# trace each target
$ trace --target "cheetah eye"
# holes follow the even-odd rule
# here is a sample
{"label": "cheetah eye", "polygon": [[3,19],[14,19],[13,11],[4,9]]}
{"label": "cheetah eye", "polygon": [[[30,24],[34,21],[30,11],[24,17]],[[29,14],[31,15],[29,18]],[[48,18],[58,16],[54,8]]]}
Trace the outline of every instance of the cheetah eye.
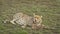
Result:
{"label": "cheetah eye", "polygon": [[37,19],[39,19],[39,17],[34,17]]}

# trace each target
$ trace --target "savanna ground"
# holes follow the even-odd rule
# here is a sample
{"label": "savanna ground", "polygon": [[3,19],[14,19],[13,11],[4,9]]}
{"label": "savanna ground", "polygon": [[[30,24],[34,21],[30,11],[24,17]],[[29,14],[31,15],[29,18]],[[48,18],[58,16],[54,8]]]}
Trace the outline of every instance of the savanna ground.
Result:
{"label": "savanna ground", "polygon": [[[0,34],[60,34],[60,0],[0,0]],[[27,29],[23,29],[18,25],[14,25],[10,23],[6,23],[6,24],[2,22],[6,19],[11,20],[13,15],[16,13],[19,13],[17,12],[22,12],[28,15],[33,16],[32,14],[35,13],[39,15],[42,15],[43,17],[43,24],[52,28],[52,27],[56,29],[51,29],[53,30],[49,29],[43,29],[37,30]]]}

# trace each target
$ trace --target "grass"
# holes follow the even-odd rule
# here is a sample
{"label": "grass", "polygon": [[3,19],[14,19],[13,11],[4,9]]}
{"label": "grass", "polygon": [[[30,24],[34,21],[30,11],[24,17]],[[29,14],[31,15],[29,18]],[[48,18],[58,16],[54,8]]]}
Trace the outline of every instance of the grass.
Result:
{"label": "grass", "polygon": [[[60,0],[0,0],[0,34],[60,34]],[[43,24],[45,24],[47,26],[52,27],[57,29],[52,30],[48,29],[50,30],[45,29],[39,30],[33,30],[29,29],[31,30],[27,29],[23,29],[19,27],[21,26],[17,25],[13,25],[10,23],[3,24],[5,23],[2,22],[6,19],[7,19],[11,20],[13,15],[16,13],[19,13],[17,12],[22,12],[28,15],[31,15],[31,17],[33,13],[37,13],[36,14],[44,16],[43,17]]]}

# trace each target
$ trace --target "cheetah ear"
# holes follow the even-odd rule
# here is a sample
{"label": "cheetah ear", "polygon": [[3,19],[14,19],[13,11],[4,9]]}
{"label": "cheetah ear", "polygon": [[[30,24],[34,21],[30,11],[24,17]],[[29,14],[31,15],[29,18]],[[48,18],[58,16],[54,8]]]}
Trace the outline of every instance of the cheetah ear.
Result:
{"label": "cheetah ear", "polygon": [[42,16],[41,17],[42,19]]}

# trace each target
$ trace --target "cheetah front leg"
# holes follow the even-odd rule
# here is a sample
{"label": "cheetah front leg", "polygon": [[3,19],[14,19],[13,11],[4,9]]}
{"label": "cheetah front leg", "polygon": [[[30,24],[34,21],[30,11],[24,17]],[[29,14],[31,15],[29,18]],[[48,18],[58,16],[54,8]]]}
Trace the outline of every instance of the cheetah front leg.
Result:
{"label": "cheetah front leg", "polygon": [[22,27],[21,25],[22,28],[26,28],[26,24],[25,23]]}

